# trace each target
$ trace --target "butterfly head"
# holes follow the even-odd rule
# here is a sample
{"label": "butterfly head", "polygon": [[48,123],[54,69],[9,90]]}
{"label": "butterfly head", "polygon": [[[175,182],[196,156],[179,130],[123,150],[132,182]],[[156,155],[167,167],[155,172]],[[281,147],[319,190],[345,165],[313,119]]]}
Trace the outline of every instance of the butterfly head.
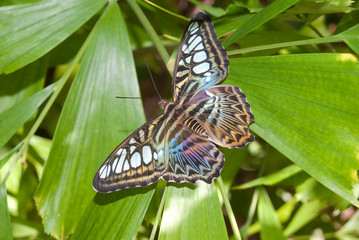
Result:
{"label": "butterfly head", "polygon": [[170,103],[169,101],[165,99],[161,99],[159,102],[160,107],[164,110],[170,105],[171,105],[171,101]]}

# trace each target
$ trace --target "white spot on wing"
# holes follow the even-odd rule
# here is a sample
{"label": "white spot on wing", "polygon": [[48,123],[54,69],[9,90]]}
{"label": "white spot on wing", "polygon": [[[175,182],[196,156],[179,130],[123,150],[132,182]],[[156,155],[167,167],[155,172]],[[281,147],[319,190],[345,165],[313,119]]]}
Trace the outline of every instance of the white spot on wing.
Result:
{"label": "white spot on wing", "polygon": [[99,169],[100,176],[98,176],[102,179],[106,177],[107,165],[103,165],[105,166],[102,166],[100,170]]}
{"label": "white spot on wing", "polygon": [[117,151],[116,155],[120,156],[122,153],[122,151],[127,151],[125,149],[121,148]]}
{"label": "white spot on wing", "polygon": [[185,59],[185,60],[187,64],[190,64],[191,60],[192,57],[190,56]]}
{"label": "white spot on wing", "polygon": [[196,36],[197,35],[194,35],[190,37],[188,41],[188,43],[191,43],[194,39]]}
{"label": "white spot on wing", "polygon": [[189,52],[193,50],[202,40],[202,37],[201,36],[197,36],[193,41],[188,47],[187,51]]}
{"label": "white spot on wing", "polygon": [[125,161],[123,171],[126,171],[130,169],[130,167],[128,161]]}
{"label": "white spot on wing", "polygon": [[150,146],[147,146],[147,145],[143,147],[142,152],[143,160],[146,165],[147,165],[151,162],[152,158],[152,156],[151,151],[152,153]]}
{"label": "white spot on wing", "polygon": [[153,155],[154,160],[158,160],[158,156],[156,152],[154,152]]}
{"label": "white spot on wing", "polygon": [[116,159],[115,157],[115,159],[112,163],[112,170],[115,171],[115,169],[119,160],[118,156]]}
{"label": "white spot on wing", "polygon": [[198,52],[194,55],[193,60],[193,61],[199,63],[197,62],[201,62],[207,59],[207,53],[205,51],[201,51],[199,52]]}
{"label": "white spot on wing", "polygon": [[208,62],[204,62],[200,64],[199,64],[193,68],[193,72],[196,74],[200,74],[205,72],[209,70],[210,68],[210,64]]}
{"label": "white spot on wing", "polygon": [[140,166],[141,164],[141,157],[140,153],[136,152],[132,155],[130,162],[131,160],[131,166],[134,168],[136,168]]}
{"label": "white spot on wing", "polygon": [[130,153],[131,155],[136,148],[135,146],[131,146],[130,149]]}
{"label": "white spot on wing", "polygon": [[131,144],[137,143],[135,142],[137,141],[133,138],[130,138],[132,139],[128,142]]}
{"label": "white spot on wing", "polygon": [[125,156],[127,155],[121,155],[121,157],[120,157],[118,165],[117,164],[115,171],[114,169],[115,173],[116,173],[118,174],[122,172],[123,163],[125,159]]}
{"label": "white spot on wing", "polygon": [[193,22],[189,28],[189,30],[192,34],[193,33],[198,29],[198,22]]}
{"label": "white spot on wing", "polygon": [[204,49],[204,46],[201,42],[194,50],[196,51]]}

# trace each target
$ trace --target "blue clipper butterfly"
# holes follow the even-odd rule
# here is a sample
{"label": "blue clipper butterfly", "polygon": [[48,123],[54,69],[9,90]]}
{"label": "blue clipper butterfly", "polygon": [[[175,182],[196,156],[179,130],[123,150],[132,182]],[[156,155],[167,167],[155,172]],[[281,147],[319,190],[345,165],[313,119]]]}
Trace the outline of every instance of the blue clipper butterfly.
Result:
{"label": "blue clipper butterfly", "polygon": [[254,136],[250,134],[248,125],[255,120],[245,96],[237,86],[227,85],[215,85],[227,78],[229,63],[227,54],[217,38],[211,20],[207,14],[200,12],[191,20],[180,42],[176,59],[172,81],[172,102],[163,99],[159,103],[164,113],[150,120],[140,127],[115,148],[100,167],[93,180],[93,187],[96,191],[105,193],[133,187],[143,187],[156,182],[161,178],[166,181],[179,183],[186,182],[194,183],[199,180],[211,183],[214,178],[218,177],[224,166],[224,156],[214,144],[228,148],[241,148],[254,140]]}

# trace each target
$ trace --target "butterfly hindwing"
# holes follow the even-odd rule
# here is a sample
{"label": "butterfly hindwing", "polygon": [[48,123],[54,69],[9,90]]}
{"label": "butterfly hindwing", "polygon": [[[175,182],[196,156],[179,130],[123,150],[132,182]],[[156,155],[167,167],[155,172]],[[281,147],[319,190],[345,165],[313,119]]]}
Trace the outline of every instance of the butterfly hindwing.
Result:
{"label": "butterfly hindwing", "polygon": [[217,85],[205,90],[200,93],[191,99],[187,104],[189,114],[199,123],[208,136],[208,139],[214,143],[223,147],[230,148],[242,148],[247,144],[254,140],[254,136],[250,134],[248,125],[255,120],[251,112],[246,97],[237,86],[227,85]]}
{"label": "butterfly hindwing", "polygon": [[229,64],[227,54],[218,40],[214,30],[214,28],[209,16],[202,12],[200,12],[190,22],[182,38],[179,46],[175,64],[172,82],[172,96],[174,102],[185,102],[193,96],[205,89],[218,83],[227,77]]}
{"label": "butterfly hindwing", "polygon": [[169,141],[169,161],[167,170],[162,178],[166,181],[179,183],[186,182],[194,183],[199,180],[211,183],[213,179],[219,176],[224,166],[224,155],[219,151],[215,145],[208,141],[207,139],[192,133],[185,128],[181,128],[178,134],[178,137]]}

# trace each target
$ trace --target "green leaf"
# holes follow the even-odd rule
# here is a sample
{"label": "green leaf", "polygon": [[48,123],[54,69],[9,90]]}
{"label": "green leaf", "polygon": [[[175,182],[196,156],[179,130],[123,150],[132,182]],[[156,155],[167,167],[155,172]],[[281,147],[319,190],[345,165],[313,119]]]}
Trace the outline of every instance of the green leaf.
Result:
{"label": "green leaf", "polygon": [[159,239],[228,239],[227,232],[220,204],[216,190],[213,184],[208,184],[201,182],[199,182],[194,185],[186,184],[181,184],[180,188],[176,185],[166,187],[167,192],[165,201],[165,206],[159,235]]}
{"label": "green leaf", "polygon": [[293,8],[288,10],[288,13],[293,15],[296,14],[308,14],[306,15],[312,14],[316,15],[323,14],[330,14],[334,13],[347,12],[351,10],[350,6],[353,2],[350,0],[322,0],[318,1],[308,0],[302,0]]}
{"label": "green leaf", "polygon": [[267,194],[263,188],[260,188],[259,192],[258,207],[258,216],[259,222],[261,226],[261,231],[260,233],[261,239],[265,240],[269,240],[276,239],[276,240],[285,239],[278,217],[273,206],[272,205],[270,200]]}
{"label": "green leaf", "polygon": [[197,6],[204,10],[207,14],[209,14],[213,16],[220,16],[224,14],[225,12],[224,8],[216,7],[204,4],[196,0],[187,0],[192,4]]}
{"label": "green leaf", "polygon": [[47,98],[53,91],[57,84],[55,83],[42,90],[28,98],[24,100],[20,103],[1,113],[0,114],[0,146],[3,146],[15,133],[19,129],[36,111],[39,107]]}
{"label": "green leaf", "polygon": [[2,168],[11,158],[15,153],[16,151],[20,149],[20,148],[23,144],[23,142],[20,143],[8,152],[3,156],[1,157],[0,162],[0,169],[2,169]]}
{"label": "green leaf", "polygon": [[264,185],[268,185],[270,186],[282,181],[296,174],[301,171],[302,171],[302,169],[296,165],[291,165],[287,167],[278,171],[267,176],[262,177],[238,186],[232,188],[233,190],[236,189],[245,189],[257,186]]}
{"label": "green leaf", "polygon": [[[80,68],[68,95],[57,126],[51,150],[45,165],[38,192],[36,196],[39,209],[44,221],[45,231],[61,239],[66,237],[73,232],[84,211],[96,193],[92,188],[92,180],[98,168],[112,150],[131,132],[144,122],[144,116],[142,106],[133,100],[118,100],[114,96],[140,96],[136,74],[125,24],[117,5],[114,1],[106,10],[99,20],[89,38],[91,39],[87,50],[82,60]],[[145,200],[142,207],[147,206]],[[138,206],[134,204],[132,211]],[[101,213],[101,207],[96,213]],[[94,227],[86,225],[89,229]],[[128,206],[127,211],[132,210]],[[136,220],[141,222],[142,218]]]}
{"label": "green leaf", "polygon": [[[344,15],[341,19],[336,28],[335,33],[338,33],[343,32],[348,29],[356,25],[358,25],[359,19],[359,12],[357,11],[353,11],[345,14]],[[359,53],[359,39],[358,37],[356,38],[348,39],[344,40],[347,45],[358,55]]]}
{"label": "green leaf", "polygon": [[220,150],[225,156],[225,166],[222,171],[221,174],[227,193],[228,192],[232,185],[245,158],[248,157],[248,148],[240,149],[229,149],[221,148]]}
{"label": "green leaf", "polygon": [[230,74],[226,83],[232,83],[240,86],[247,96],[255,117],[255,123],[250,127],[256,133],[328,188],[353,204],[359,207],[359,202],[353,194],[353,184],[357,182],[357,170],[359,166],[358,156],[359,148],[359,130],[357,126],[359,103],[357,99],[357,89],[352,86],[357,86],[359,82],[359,66],[356,58],[349,54],[304,54],[300,55],[286,55],[280,56],[231,59]]}
{"label": "green leaf", "polygon": [[4,181],[1,185],[0,183],[0,210],[0,239],[6,240],[10,240],[13,239],[12,234],[11,227],[10,216],[8,208],[7,199],[7,194],[5,184],[5,182]]}
{"label": "green leaf", "polygon": [[0,75],[0,112],[1,112],[15,105],[25,99],[29,97],[42,89],[44,85],[47,66],[47,59],[48,58],[44,57],[30,64],[25,67],[18,70],[10,74],[5,75],[5,74]]}
{"label": "green leaf", "polygon": [[151,199],[154,192],[154,186],[149,187],[143,188],[128,189],[113,193],[107,194],[97,194],[93,200],[88,206],[79,223],[71,239],[135,239]]}
{"label": "green leaf", "polygon": [[0,8],[0,20],[1,26],[0,39],[2,39],[0,43],[0,73],[4,72],[9,73],[24,66],[42,56],[61,42],[93,16],[107,1],[105,0],[79,0],[57,1],[42,1],[33,3],[4,7]]}
{"label": "green leaf", "polygon": [[248,33],[252,31],[266,22],[279,14],[300,0],[277,0],[273,2],[268,6],[258,13],[254,15],[245,22],[241,27],[236,30],[227,38],[223,41],[222,45],[225,47],[229,46],[232,43],[236,41],[243,36]]}
{"label": "green leaf", "polygon": [[328,203],[324,203],[318,200],[319,199],[315,199],[310,201],[309,201],[302,204],[288,225],[284,232],[285,236],[289,236],[294,233],[314,219],[319,216],[321,209]]}

